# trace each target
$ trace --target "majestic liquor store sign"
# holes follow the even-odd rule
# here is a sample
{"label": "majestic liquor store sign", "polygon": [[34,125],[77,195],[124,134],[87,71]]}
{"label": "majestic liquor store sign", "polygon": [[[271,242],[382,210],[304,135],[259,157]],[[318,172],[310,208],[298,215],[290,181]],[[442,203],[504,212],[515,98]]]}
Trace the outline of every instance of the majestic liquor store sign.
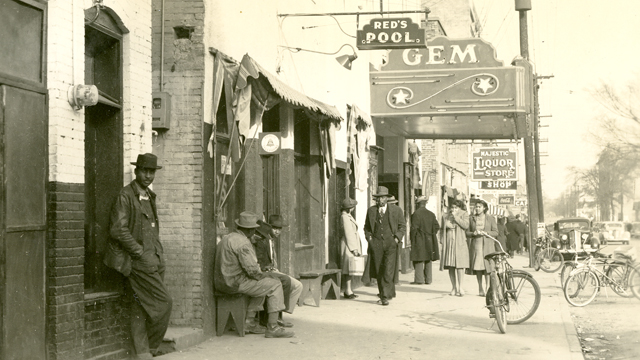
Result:
{"label": "majestic liquor store sign", "polygon": [[515,148],[503,147],[488,147],[486,148],[477,148],[472,153],[472,181],[489,181],[491,180],[513,181],[517,180],[517,152]]}

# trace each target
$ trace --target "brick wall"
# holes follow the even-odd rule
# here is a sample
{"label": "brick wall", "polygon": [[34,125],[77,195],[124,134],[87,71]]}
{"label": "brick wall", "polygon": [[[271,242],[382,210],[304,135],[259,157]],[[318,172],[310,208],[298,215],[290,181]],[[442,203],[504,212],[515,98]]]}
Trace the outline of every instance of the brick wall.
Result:
{"label": "brick wall", "polygon": [[[68,104],[67,91],[70,86],[84,83],[84,10],[92,5],[91,1],[48,0],[47,76],[49,124],[49,158],[47,268],[47,348],[49,359],[118,359],[127,357],[128,326],[122,324],[127,321],[126,313],[128,308],[117,295],[98,299],[101,294],[93,294],[91,300],[85,304],[84,283],[84,130],[84,110],[75,110]],[[135,159],[138,153],[151,151],[151,0],[111,0],[107,4],[120,18],[129,31],[123,38],[123,102],[125,178],[123,184],[131,180],[133,173],[128,159]]]}
{"label": "brick wall", "polygon": [[[202,279],[202,181],[203,151],[202,142],[203,114],[203,89],[204,67],[206,53],[203,45],[204,1],[165,0],[165,19],[164,80],[163,89],[172,96],[170,129],[166,131],[160,130],[152,151],[162,160],[164,168],[158,172],[154,186],[157,193],[161,240],[165,250],[167,266],[165,281],[174,300],[171,321],[171,325],[203,327],[203,300]],[[160,91],[161,25],[161,0],[153,0],[153,91]],[[189,38],[177,38],[174,26],[193,30]]]}

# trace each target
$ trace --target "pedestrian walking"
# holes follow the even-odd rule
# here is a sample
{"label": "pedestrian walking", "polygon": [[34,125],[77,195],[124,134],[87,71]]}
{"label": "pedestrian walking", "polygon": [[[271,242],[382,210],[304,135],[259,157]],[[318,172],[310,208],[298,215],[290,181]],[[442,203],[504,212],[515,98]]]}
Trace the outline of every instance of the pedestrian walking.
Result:
{"label": "pedestrian walking", "polygon": [[[508,231],[506,225],[506,219],[503,215],[499,215],[498,218],[497,223],[498,231],[498,235],[497,239],[498,239],[502,247],[502,250],[506,251],[507,247],[507,243]],[[496,251],[501,251],[500,247],[496,243],[495,245]]]}
{"label": "pedestrian walking", "polygon": [[440,262],[440,270],[448,269],[449,277],[452,285],[452,289],[450,295],[464,296],[465,292],[462,288],[465,270],[469,267],[469,248],[467,242],[466,231],[469,226],[469,216],[464,209],[464,203],[459,200],[455,200],[450,203],[448,211],[444,216],[443,225],[444,231],[441,232],[442,256]]}
{"label": "pedestrian walking", "polygon": [[135,353],[139,359],[150,359],[155,356],[168,327],[172,306],[172,300],[164,283],[165,263],[162,246],[159,236],[159,222],[156,201],[156,195],[149,187],[155,179],[156,170],[163,168],[157,165],[157,157],[149,153],[138,155],[135,165],[135,179],[121,190],[112,208],[110,216],[110,238],[104,260],[106,265],[122,273],[127,279],[127,296],[131,298],[130,321],[131,334]]}
{"label": "pedestrian walking", "polygon": [[520,253],[520,245],[524,240],[524,234],[526,230],[525,226],[520,220],[520,215],[516,215],[515,218],[510,218],[506,225],[507,235],[507,241],[509,256],[513,257],[515,252]]}
{"label": "pedestrian walking", "polygon": [[417,208],[411,216],[411,226],[410,231],[411,249],[410,258],[414,266],[414,280],[411,284],[423,285],[432,283],[432,262],[440,259],[437,236],[440,226],[435,215],[425,207],[428,201],[428,196],[419,196],[416,201]]}
{"label": "pedestrian walking", "polygon": [[403,212],[398,206],[388,206],[387,199],[389,196],[388,189],[383,186],[379,186],[374,196],[376,200],[376,205],[369,208],[366,217],[364,229],[365,235],[371,251],[370,276],[377,279],[380,300],[379,303],[384,306],[389,305],[389,301],[395,294],[394,273],[396,270],[397,245],[401,242],[406,230],[406,226]]}

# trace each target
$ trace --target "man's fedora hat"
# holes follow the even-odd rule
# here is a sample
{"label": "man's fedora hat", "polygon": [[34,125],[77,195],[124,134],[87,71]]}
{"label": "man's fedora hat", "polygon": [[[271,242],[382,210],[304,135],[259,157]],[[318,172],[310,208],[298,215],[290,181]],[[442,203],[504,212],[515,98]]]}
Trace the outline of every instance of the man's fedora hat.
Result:
{"label": "man's fedora hat", "polygon": [[250,212],[246,211],[240,214],[238,219],[235,220],[236,225],[239,227],[251,229],[252,228],[257,228],[261,225],[257,224],[258,216]]}
{"label": "man's fedora hat", "polygon": [[389,194],[388,188],[387,188],[383,186],[378,186],[377,191],[375,194],[373,194],[374,197],[387,196],[388,198]]}
{"label": "man's fedora hat", "polygon": [[357,205],[357,201],[353,199],[349,198],[347,198],[343,200],[341,206],[342,209],[349,209],[353,208]]}
{"label": "man's fedora hat", "polygon": [[270,214],[268,223],[273,227],[282,228],[288,225],[280,215],[271,215]]}
{"label": "man's fedora hat", "polygon": [[392,195],[390,196],[388,196],[387,203],[389,203],[393,204],[398,203],[398,200]]}
{"label": "man's fedora hat", "polygon": [[418,196],[416,200],[416,203],[427,202],[428,202],[429,198],[426,196],[424,195],[420,195],[422,196]]}
{"label": "man's fedora hat", "polygon": [[152,169],[160,169],[163,167],[157,165],[157,156],[153,154],[149,153],[144,153],[146,154],[139,154],[136,162],[131,162],[131,164],[136,166],[136,167]]}

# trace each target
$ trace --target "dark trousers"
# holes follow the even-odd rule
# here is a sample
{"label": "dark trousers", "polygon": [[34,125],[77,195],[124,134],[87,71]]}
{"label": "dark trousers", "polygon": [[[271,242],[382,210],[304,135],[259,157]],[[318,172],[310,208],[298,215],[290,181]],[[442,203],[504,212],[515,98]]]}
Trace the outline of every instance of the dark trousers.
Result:
{"label": "dark trousers", "polygon": [[432,281],[432,261],[414,261],[413,263],[415,271],[414,278],[414,282],[419,283],[423,283],[430,284]]}
{"label": "dark trousers", "polygon": [[163,282],[163,273],[155,272],[149,273],[142,271],[132,269],[129,279],[132,297],[130,318],[131,320],[131,332],[134,348],[136,354],[148,354],[156,351],[162,342],[169,323],[172,305],[172,300]]}
{"label": "dark trousers", "polygon": [[376,272],[376,276],[380,297],[382,299],[390,299],[395,297],[395,288],[394,277],[396,272],[397,250],[397,243],[393,240],[387,240],[373,239],[373,266],[375,266]]}

